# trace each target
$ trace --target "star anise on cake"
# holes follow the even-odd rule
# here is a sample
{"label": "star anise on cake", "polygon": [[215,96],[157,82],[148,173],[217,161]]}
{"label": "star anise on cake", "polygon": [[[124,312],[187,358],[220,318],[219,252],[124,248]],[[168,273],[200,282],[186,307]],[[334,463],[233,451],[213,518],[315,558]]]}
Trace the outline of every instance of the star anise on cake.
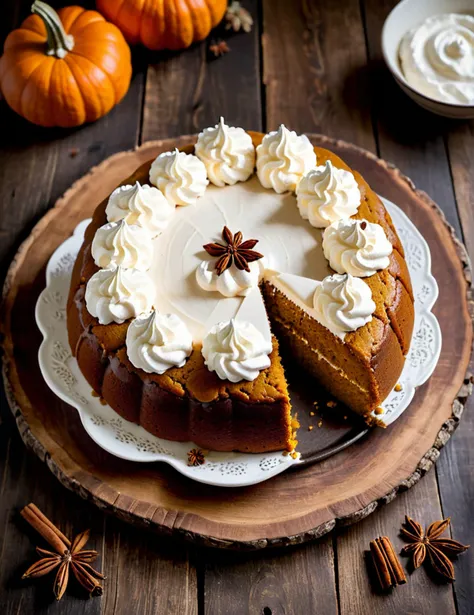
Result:
{"label": "star anise on cake", "polygon": [[264,257],[262,254],[253,250],[259,240],[253,239],[243,241],[243,236],[240,231],[234,234],[225,225],[222,232],[222,237],[226,245],[218,243],[210,243],[203,246],[207,253],[214,257],[218,257],[215,267],[216,271],[219,276],[234,263],[239,270],[243,270],[250,272],[249,264]]}
{"label": "star anise on cake", "polygon": [[402,526],[401,531],[403,538],[409,542],[402,550],[403,554],[412,555],[412,562],[415,569],[420,567],[426,559],[427,555],[432,568],[439,575],[450,581],[454,581],[454,568],[450,559],[467,550],[470,545],[466,546],[455,540],[441,537],[450,524],[450,518],[434,522],[424,531],[422,525],[408,516],[406,516],[404,525]]}

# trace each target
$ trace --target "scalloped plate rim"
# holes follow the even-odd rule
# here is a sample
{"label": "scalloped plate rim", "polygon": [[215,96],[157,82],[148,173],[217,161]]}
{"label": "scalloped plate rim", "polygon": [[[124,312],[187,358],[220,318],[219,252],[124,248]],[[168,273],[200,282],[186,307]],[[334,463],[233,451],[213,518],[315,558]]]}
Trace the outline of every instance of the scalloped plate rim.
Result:
{"label": "scalloped plate rim", "polygon": [[[97,429],[91,427],[90,414],[51,377],[44,358],[51,341],[54,341],[42,320],[40,306],[52,283],[52,269],[58,254],[64,250],[67,243],[84,232],[91,219],[87,219],[80,222],[69,237],[55,250],[48,263],[46,271],[46,287],[39,295],[35,308],[35,318],[43,337],[38,354],[40,370],[49,388],[64,402],[74,407],[78,411],[83,427],[95,443],[110,454],[125,460],[145,463],[161,461],[170,465],[182,474],[195,481],[210,485],[232,487],[253,485],[268,479],[291,467],[296,470],[300,463],[299,459],[293,460],[289,455],[283,456],[281,452],[263,454],[229,453],[216,453],[211,451],[206,459],[212,464],[216,462],[214,457],[224,457],[224,463],[232,463],[236,460],[243,459],[242,464],[248,458],[255,462],[261,459],[260,464],[266,457],[275,458],[279,455],[282,457],[275,466],[263,471],[257,476],[251,474],[247,479],[229,474],[217,479],[199,471],[206,468],[206,464],[197,468],[188,466],[171,454],[163,453],[150,453],[152,458],[133,458],[128,454],[122,454],[115,448],[111,447],[97,435]],[[439,294],[439,289],[435,279],[431,272],[431,255],[428,244],[414,224],[400,208],[385,198],[381,197],[390,214],[399,215],[407,226],[416,236],[423,251],[426,262],[423,271],[425,280],[429,280],[433,293],[428,303],[417,306],[416,318],[425,317],[430,320],[438,341],[435,352],[430,362],[430,368],[424,372],[423,378],[419,380],[406,391],[401,403],[403,407],[400,414],[408,407],[414,396],[417,387],[424,383],[432,374],[438,361],[442,346],[439,322],[431,310]],[[156,438],[138,426],[123,419],[117,415],[124,423],[142,430],[147,438]],[[178,443],[187,449],[195,447],[193,443]],[[155,439],[168,443],[167,440]],[[301,466],[307,465],[301,462]]]}

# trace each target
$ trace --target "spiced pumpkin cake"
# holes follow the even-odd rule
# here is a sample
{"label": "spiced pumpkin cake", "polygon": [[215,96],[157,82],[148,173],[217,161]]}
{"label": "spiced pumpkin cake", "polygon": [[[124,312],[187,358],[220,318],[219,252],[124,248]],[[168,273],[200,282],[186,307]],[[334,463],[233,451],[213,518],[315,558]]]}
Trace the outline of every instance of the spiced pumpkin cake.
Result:
{"label": "spiced pumpkin cake", "polygon": [[287,346],[289,355],[314,377],[315,390],[322,385],[369,422],[383,423],[383,401],[399,379],[410,343],[414,319],[412,289],[401,243],[384,205],[359,174],[331,152],[311,145],[308,139],[284,128],[265,135],[227,126],[222,119],[217,126],[202,131],[195,146],[164,153],[141,167],[97,207],[74,266],[67,311],[69,342],[81,370],[91,387],[122,417],[139,424],[153,434],[166,439],[191,442],[210,450],[256,452],[296,448],[297,417],[292,417],[287,385],[278,346]]}

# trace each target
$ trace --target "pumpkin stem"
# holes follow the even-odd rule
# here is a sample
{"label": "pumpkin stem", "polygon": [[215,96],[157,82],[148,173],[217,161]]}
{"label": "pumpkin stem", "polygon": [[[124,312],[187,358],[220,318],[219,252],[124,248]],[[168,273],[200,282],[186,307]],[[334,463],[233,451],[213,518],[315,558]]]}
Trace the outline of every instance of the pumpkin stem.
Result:
{"label": "pumpkin stem", "polygon": [[70,35],[66,34],[62,23],[59,16],[55,10],[46,3],[40,0],[35,0],[31,8],[32,13],[36,14],[42,19],[46,29],[47,35],[47,55],[53,55],[59,58],[64,58],[68,52],[72,50],[74,46],[74,38]]}

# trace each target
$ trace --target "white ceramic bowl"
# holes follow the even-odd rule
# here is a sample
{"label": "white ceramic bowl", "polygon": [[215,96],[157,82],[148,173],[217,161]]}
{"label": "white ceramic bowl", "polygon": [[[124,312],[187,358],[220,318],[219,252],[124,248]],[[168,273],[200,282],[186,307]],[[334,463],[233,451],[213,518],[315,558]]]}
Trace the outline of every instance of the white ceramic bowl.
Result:
{"label": "white ceramic bowl", "polygon": [[452,118],[463,119],[474,118],[474,105],[456,104],[442,102],[426,96],[411,87],[407,82],[401,70],[399,59],[399,45],[404,35],[411,29],[429,17],[438,14],[454,12],[455,13],[467,13],[474,14],[474,0],[401,0],[388,16],[384,24],[382,32],[382,49],[385,61],[393,76],[404,92],[422,107],[439,115]]}

